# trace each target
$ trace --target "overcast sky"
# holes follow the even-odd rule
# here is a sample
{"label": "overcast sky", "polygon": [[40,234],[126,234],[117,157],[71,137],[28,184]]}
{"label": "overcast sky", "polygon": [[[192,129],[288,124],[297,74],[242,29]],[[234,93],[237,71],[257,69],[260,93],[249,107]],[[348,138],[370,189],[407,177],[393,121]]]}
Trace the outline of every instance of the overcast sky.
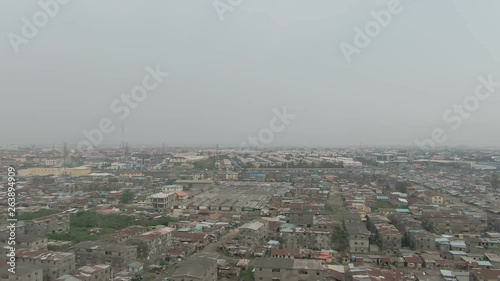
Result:
{"label": "overcast sky", "polygon": [[180,0],[146,1],[116,0],[100,1],[94,0],[74,1],[65,5],[25,44],[21,44],[16,55],[8,34],[15,33],[22,36],[23,17],[30,19],[41,9],[37,1],[2,1],[0,11],[0,143],[59,145],[64,142],[75,144],[85,138],[81,131],[96,129],[103,118],[109,118],[117,128],[112,133],[104,134],[103,144],[118,144],[121,139],[121,119],[111,108],[112,102],[141,84],[147,74],[146,67],[159,68],[171,74],[125,117],[125,138],[130,144],[167,145],[237,145],[267,128],[276,108],[296,115],[283,131],[275,133],[271,146],[294,145],[314,146],[414,144],[416,139],[430,138],[433,129],[441,127],[448,135],[445,145],[500,145],[500,87],[487,99],[455,130],[443,118],[444,113],[474,93],[479,77],[492,74],[495,81],[500,81],[500,0],[479,1],[401,1],[401,12],[392,16],[390,23],[348,63],[339,46],[343,41],[354,46],[355,26],[363,29],[373,18],[370,12],[387,9],[387,1],[281,0],[244,0],[221,20],[211,0],[198,1]]}

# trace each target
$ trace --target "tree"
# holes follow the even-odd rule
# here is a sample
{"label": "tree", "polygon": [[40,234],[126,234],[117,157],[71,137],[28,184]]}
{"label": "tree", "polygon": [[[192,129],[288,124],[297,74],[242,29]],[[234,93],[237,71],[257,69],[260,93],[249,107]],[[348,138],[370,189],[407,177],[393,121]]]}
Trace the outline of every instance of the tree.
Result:
{"label": "tree", "polygon": [[188,186],[183,186],[183,191],[188,191],[192,189],[193,185],[191,182]]}
{"label": "tree", "polygon": [[134,194],[128,189],[126,189],[122,194],[120,198],[120,202],[123,204],[128,204],[134,198]]}
{"label": "tree", "polygon": [[397,182],[396,184],[396,188],[399,192],[403,193],[407,193],[407,189],[410,185],[410,183],[406,182]]}
{"label": "tree", "polygon": [[491,179],[491,185],[493,189],[497,190],[499,186],[499,175],[497,174],[492,174]]}

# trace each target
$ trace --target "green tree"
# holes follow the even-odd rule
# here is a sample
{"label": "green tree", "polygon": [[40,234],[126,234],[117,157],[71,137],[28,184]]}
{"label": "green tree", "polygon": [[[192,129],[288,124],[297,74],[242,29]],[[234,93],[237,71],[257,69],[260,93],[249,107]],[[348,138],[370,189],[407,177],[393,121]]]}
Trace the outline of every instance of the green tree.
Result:
{"label": "green tree", "polygon": [[250,266],[245,270],[241,272],[241,279],[245,281],[253,281],[254,279],[254,275],[253,270],[254,268]]}
{"label": "green tree", "polygon": [[128,189],[126,189],[122,194],[120,198],[120,202],[124,204],[127,204],[131,202],[134,197],[134,194]]}
{"label": "green tree", "polygon": [[396,185],[395,184],[397,190],[402,193],[407,193],[407,189],[410,185],[410,183],[408,182],[397,182]]}

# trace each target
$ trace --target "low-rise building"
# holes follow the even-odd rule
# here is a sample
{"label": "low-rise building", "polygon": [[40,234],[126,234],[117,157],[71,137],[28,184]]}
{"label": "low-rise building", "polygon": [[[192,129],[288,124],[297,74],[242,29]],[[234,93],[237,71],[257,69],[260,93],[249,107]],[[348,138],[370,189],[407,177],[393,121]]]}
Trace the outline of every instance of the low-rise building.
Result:
{"label": "low-rise building", "polygon": [[158,193],[148,196],[146,202],[148,207],[152,208],[161,212],[167,212],[171,210],[175,205],[176,201],[176,194],[173,190],[168,192],[162,192]]}
{"label": "low-rise building", "polygon": [[112,276],[112,269],[110,265],[91,265],[89,266],[84,266],[77,269],[75,274],[70,274],[64,275],[56,279],[56,281],[107,281],[111,280]]}
{"label": "low-rise building", "polygon": [[469,280],[472,281],[496,281],[500,279],[500,269],[494,269],[478,268],[474,268],[470,271]]}
{"label": "low-rise building", "polygon": [[164,227],[145,232],[131,239],[126,243],[133,245],[137,247],[137,256],[139,259],[143,259],[147,260],[156,258],[162,255],[166,255],[168,250],[173,247],[173,235],[174,229],[169,227]]}
{"label": "low-rise building", "polygon": [[440,194],[436,192],[432,191],[427,191],[424,197],[425,202],[429,204],[438,205],[443,205],[445,201],[444,202],[444,197]]}
{"label": "low-rise building", "polygon": [[17,262],[19,265],[32,266],[41,266],[43,269],[43,281],[52,281],[61,276],[65,274],[70,274],[74,273],[75,269],[75,257],[74,253],[64,252],[56,252],[35,250],[25,249],[20,249],[22,250],[17,250],[16,255]]}
{"label": "low-rise building", "polygon": [[348,235],[349,245],[349,251],[353,253],[365,253],[369,252],[369,239],[371,234],[366,227],[364,223],[354,222],[345,222],[344,224]]}
{"label": "low-rise building", "polygon": [[436,235],[431,233],[424,230],[419,230],[421,231],[409,231],[407,235],[408,235],[409,245],[410,249],[421,252],[424,251],[433,251],[437,250],[435,238],[436,240],[437,236]]}
{"label": "low-rise building", "polygon": [[143,226],[131,226],[124,229],[119,230],[113,233],[102,239],[102,240],[110,242],[112,242],[120,244],[124,243],[133,238],[147,231],[147,228]]}
{"label": "low-rise building", "polygon": [[314,221],[314,213],[312,212],[300,210],[290,210],[288,214],[287,213],[289,222],[295,225],[300,226],[306,227],[310,227],[313,225]]}
{"label": "low-rise building", "polygon": [[[35,235],[31,235],[19,234],[15,236],[15,240],[16,244],[14,245],[18,248],[35,249],[43,250],[47,250],[48,240],[48,238],[40,236]],[[8,245],[9,237],[10,237],[8,232],[1,232],[0,235],[0,243],[6,245]]]}
{"label": "low-rise building", "polygon": [[333,229],[304,228],[300,227],[292,227],[290,228],[286,228],[280,229],[280,237],[279,239],[283,246],[284,247],[290,249],[300,249],[323,250],[327,250],[332,248],[332,235]]}
{"label": "low-rise building", "polygon": [[43,281],[43,271],[41,266],[35,266],[31,265],[27,266],[16,265],[15,274],[10,272],[4,267],[0,267],[0,281]]}
{"label": "low-rise building", "polygon": [[217,270],[217,259],[216,257],[199,254],[194,255],[180,265],[171,277],[172,281],[215,281],[218,279]]}
{"label": "low-rise building", "polygon": [[486,223],[482,219],[470,216],[465,215],[443,214],[438,213],[432,214],[424,215],[422,219],[427,230],[440,234],[459,234],[480,233],[486,229]]}
{"label": "low-rise building", "polygon": [[380,251],[385,252],[389,254],[399,251],[402,246],[402,235],[399,231],[394,225],[390,224],[390,220],[386,217],[382,215],[374,214],[368,214],[367,217],[367,221],[368,229],[375,234],[375,241],[378,246]]}
{"label": "low-rise building", "polygon": [[324,267],[321,261],[317,260],[299,259],[277,258],[257,258],[251,263],[255,270],[254,277],[255,275],[255,280],[264,281],[321,281],[325,279]]}
{"label": "low-rise building", "polygon": [[137,258],[137,247],[134,246],[124,245],[102,241],[86,241],[75,245],[74,250],[76,257],[76,262],[78,266],[92,265],[97,264],[109,264],[115,267],[124,267]]}
{"label": "low-rise building", "polygon": [[239,240],[241,244],[246,245],[259,245],[265,239],[267,231],[265,227],[265,224],[259,221],[252,221],[254,222],[247,223],[239,227]]}
{"label": "low-rise building", "polygon": [[63,233],[69,231],[70,221],[70,213],[59,213],[34,219],[24,221],[24,234],[33,235],[44,236],[51,233]]}

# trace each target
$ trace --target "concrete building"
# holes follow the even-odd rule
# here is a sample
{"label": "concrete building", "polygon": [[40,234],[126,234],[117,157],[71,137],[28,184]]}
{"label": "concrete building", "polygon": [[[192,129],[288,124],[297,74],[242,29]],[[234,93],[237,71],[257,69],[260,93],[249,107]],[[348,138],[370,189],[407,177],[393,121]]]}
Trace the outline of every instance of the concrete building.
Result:
{"label": "concrete building", "polygon": [[137,248],[134,246],[123,245],[101,241],[87,241],[76,244],[74,247],[74,251],[76,256],[76,262],[77,266],[81,266],[97,264],[110,264],[114,267],[124,267],[137,258]]}
{"label": "concrete building", "polygon": [[218,274],[217,257],[200,254],[197,254],[192,256],[186,261],[182,263],[178,269],[177,268],[171,278],[172,281],[216,281],[218,278]]}
{"label": "concrete building", "polygon": [[470,216],[463,215],[441,214],[430,214],[423,217],[424,225],[430,231],[440,234],[478,234],[485,230],[486,230],[486,223],[480,219]]}
{"label": "concrete building", "polygon": [[154,259],[167,254],[168,249],[173,248],[173,235],[174,229],[167,227],[162,227],[151,231],[145,232],[129,240],[127,243],[136,247],[137,247],[137,258],[146,260]]}
{"label": "concrete building", "polygon": [[265,224],[259,221],[252,221],[254,222],[247,223],[239,227],[239,240],[242,245],[259,245],[264,240],[266,236],[267,230],[265,227]]}
{"label": "concrete building", "polygon": [[147,228],[143,226],[131,226],[124,229],[119,230],[113,233],[102,239],[104,241],[122,244],[135,237],[147,231]]}
{"label": "concrete building", "polygon": [[367,221],[368,229],[375,234],[375,241],[378,246],[380,251],[389,254],[396,253],[401,249],[402,245],[402,241],[403,235],[399,231],[394,225],[390,224],[390,220],[386,217],[381,215],[373,214],[369,214],[367,217]]}
{"label": "concrete building", "polygon": [[239,174],[235,172],[227,172],[225,175],[225,179],[228,181],[237,181],[239,178]]}
{"label": "concrete building", "polygon": [[471,251],[475,252],[479,250],[477,249],[479,248],[484,250],[478,252],[484,252],[500,254],[500,239],[482,238],[478,238],[470,237],[472,238],[467,238],[467,242]]}
{"label": "concrete building", "polygon": [[83,166],[82,167],[66,168],[59,168],[43,167],[37,168],[39,167],[33,168],[23,169],[18,171],[18,175],[21,177],[44,176],[52,176],[50,175],[57,176],[68,175],[72,177],[76,177],[85,176],[89,175],[91,172],[91,168]]}
{"label": "concrete building", "polygon": [[343,214],[343,219],[344,223],[361,223],[363,222],[359,214],[355,212],[345,211]]}
{"label": "concrete building", "polygon": [[55,252],[35,250],[21,249],[16,252],[17,263],[20,265],[29,266],[41,266],[43,269],[43,281],[52,281],[61,276],[66,274],[70,274],[74,273],[75,269],[75,256],[73,253],[65,252]]}
{"label": "concrete building", "polygon": [[110,265],[92,265],[90,266],[84,266],[77,269],[75,274],[69,275],[70,274],[64,275],[56,279],[56,281],[107,281],[111,280],[112,276],[112,269]]}
{"label": "concrete building", "polygon": [[389,253],[396,253],[401,249],[402,245],[402,236],[400,232],[392,225],[385,225],[376,225],[376,237],[380,251],[383,251]]}
{"label": "concrete building", "polygon": [[31,266],[33,265],[26,266],[16,265],[15,273],[8,272],[6,268],[0,266],[0,281],[43,281],[43,272],[42,267],[38,266]]}
{"label": "concrete building", "polygon": [[51,233],[63,233],[69,231],[70,221],[70,213],[59,213],[34,219],[30,220],[24,221],[24,234],[33,235],[44,236]]}
{"label": "concrete building", "polygon": [[260,281],[323,281],[325,277],[324,270],[325,268],[319,260],[298,259],[278,258],[255,258],[251,265],[255,268],[255,280]]}
{"label": "concrete building", "polygon": [[421,231],[409,231],[407,235],[408,235],[408,240],[410,249],[421,252],[426,251],[433,251],[437,250],[437,248],[435,240],[437,237],[437,235],[431,233],[424,230],[419,230]]}
{"label": "concrete building", "polygon": [[148,196],[146,202],[148,207],[157,210],[161,212],[167,212],[171,210],[174,206],[176,202],[176,193],[172,191],[168,192],[162,192],[158,193]]}
{"label": "concrete building", "polygon": [[344,223],[348,235],[349,245],[349,251],[353,253],[369,253],[369,239],[371,234],[366,227],[364,223],[348,222]]}
{"label": "concrete building", "polygon": [[291,249],[299,249],[322,250],[327,250],[332,248],[332,229],[326,229],[310,228],[295,227],[291,228],[284,228],[280,230],[280,236],[279,240],[284,248]]}
{"label": "concrete building", "polygon": [[436,192],[432,191],[427,191],[424,198],[425,202],[429,204],[438,205],[443,205],[444,203],[444,197],[440,194]]}
{"label": "concrete building", "polygon": [[300,226],[306,227],[310,227],[313,225],[314,221],[314,214],[315,213],[306,211],[298,210],[290,210],[288,214],[287,213],[289,222],[295,225]]}
{"label": "concrete building", "polygon": [[496,281],[500,279],[500,269],[491,269],[479,268],[475,268],[471,270],[470,269],[469,281]]}
{"label": "concrete building", "polygon": [[[15,236],[16,247],[19,248],[32,249],[47,250],[48,242],[48,238],[35,235],[31,235],[19,234]],[[9,233],[7,232],[0,232],[0,243],[6,245],[7,245],[9,237]]]}

